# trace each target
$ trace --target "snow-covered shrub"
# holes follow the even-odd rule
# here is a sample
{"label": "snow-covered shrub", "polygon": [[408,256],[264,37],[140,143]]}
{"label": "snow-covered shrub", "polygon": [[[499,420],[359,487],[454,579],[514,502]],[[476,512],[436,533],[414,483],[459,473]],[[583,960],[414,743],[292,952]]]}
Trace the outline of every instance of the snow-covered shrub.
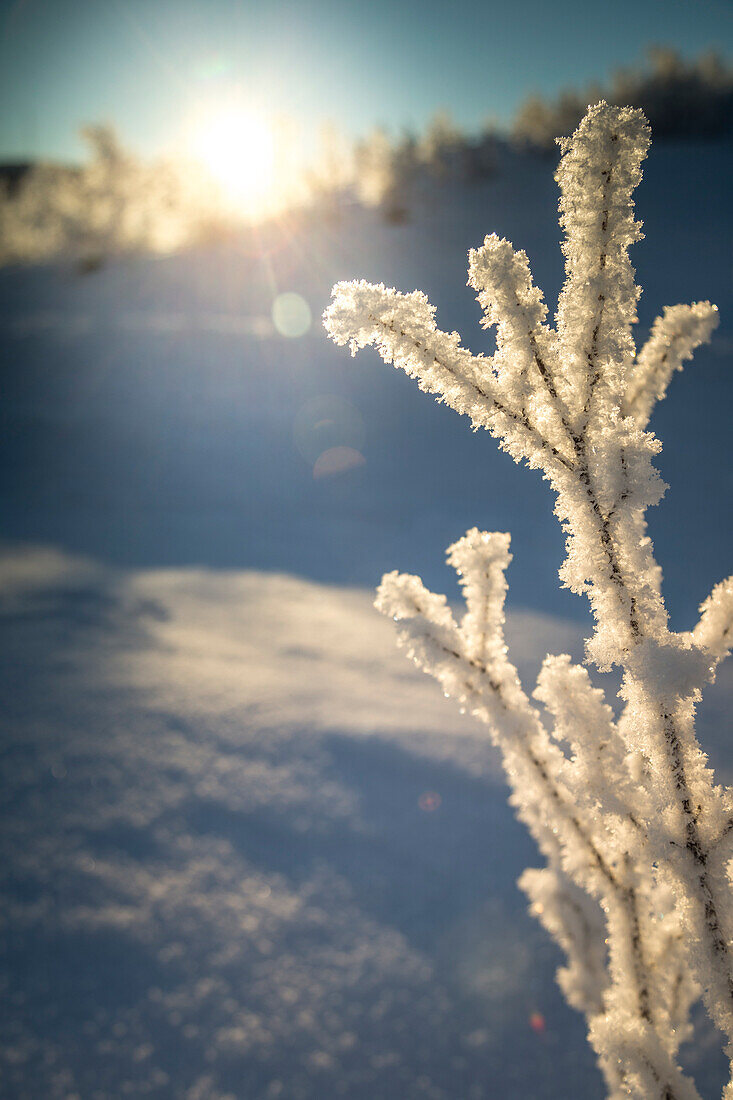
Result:
{"label": "snow-covered shrub", "polygon": [[503,629],[509,535],[471,530],[447,551],[462,583],[467,611],[459,622],[443,596],[427,591],[419,577],[390,572],[381,582],[376,606],[398,623],[398,639],[416,663],[439,681],[443,691],[487,725],[502,754],[514,804],[548,863],[521,876],[532,909],[568,955],[557,977],[567,1000],[587,1017],[589,1035],[612,1098],[694,1100],[699,1092],[679,1067],[678,1048],[690,1035],[690,1007],[701,996],[733,1052],[733,915],[730,867],[733,843],[733,791],[719,788],[693,733],[695,704],[733,642],[733,577],[718,586],[703,606],[699,624],[688,634],[670,631],[644,514],[665,489],[651,462],[661,446],[647,427],[654,404],[663,397],[673,374],[712,333],[718,312],[709,302],[667,308],[637,355],[632,334],[638,294],[627,248],[642,236],[631,202],[650,137],[642,111],[600,104],[590,109],[571,138],[561,140],[562,158],[557,174],[567,273],[553,330],[547,324],[544,297],[533,284],[526,254],[494,235],[470,253],[469,278],[484,312],[484,326],[496,326],[497,350],[493,356],[473,355],[461,346],[458,334],[439,331],[427,297],[357,281],[338,284],[324,320],[332,339],[355,352],[369,344],[446,403],[495,435],[514,458],[542,471],[557,495],[556,513],[569,537],[561,581],[589,598],[596,622],[586,657],[601,670],[620,668],[625,708],[618,720],[585,670],[563,655],[546,658],[531,702],[504,647]]}

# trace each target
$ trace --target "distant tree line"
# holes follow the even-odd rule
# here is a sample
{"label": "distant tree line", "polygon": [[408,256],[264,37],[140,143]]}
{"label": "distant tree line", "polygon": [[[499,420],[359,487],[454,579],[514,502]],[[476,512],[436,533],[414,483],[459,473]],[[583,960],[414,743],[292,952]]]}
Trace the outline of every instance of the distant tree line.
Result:
{"label": "distant tree line", "polygon": [[[339,217],[344,206],[359,205],[377,210],[386,221],[399,225],[417,209],[446,201],[446,189],[472,185],[507,170],[513,159],[555,151],[555,137],[572,133],[590,105],[604,100],[611,105],[641,107],[658,139],[719,139],[733,136],[733,67],[713,52],[687,62],[674,50],[655,46],[642,67],[616,71],[607,86],[593,83],[580,90],[564,90],[553,101],[534,95],[525,100],[507,134],[489,121],[478,135],[465,133],[445,111],[436,113],[421,135],[404,132],[396,136],[378,127],[355,143],[331,127],[323,127],[319,152],[309,168],[282,185],[282,211]],[[110,255],[135,251],[166,252],[231,231],[246,221],[196,166],[173,160],[144,162],[123,147],[111,126],[91,126],[82,131],[91,151],[82,166],[19,163],[0,165],[0,262],[42,262],[62,255],[76,260],[82,270],[92,270]],[[287,135],[282,131],[279,144],[289,146]]]}
{"label": "distant tree line", "polygon": [[[478,136],[464,133],[444,111],[436,114],[420,137],[408,133],[395,137],[379,127],[358,142],[344,164],[340,194],[348,193],[362,204],[380,209],[389,222],[404,222],[410,210],[453,183],[475,183],[501,171],[509,159],[524,152],[551,152],[556,149],[555,138],[574,131],[590,105],[604,100],[611,105],[641,107],[658,139],[718,139],[733,136],[733,68],[716,53],[706,53],[691,61],[685,61],[674,49],[652,46],[642,67],[614,72],[607,86],[597,82],[578,90],[566,89],[552,101],[533,94],[521,105],[508,134],[502,134],[494,123],[487,123]],[[333,198],[336,189],[321,185],[321,192]]]}
{"label": "distant tree line", "polygon": [[550,101],[533,94],[522,105],[512,127],[513,138],[544,149],[554,148],[555,137],[573,132],[589,105],[604,100],[613,105],[638,107],[643,110],[657,139],[690,138],[709,139],[733,135],[733,67],[713,51],[687,62],[675,50],[664,47],[651,47],[647,55],[647,64],[640,69],[619,69],[612,76],[608,86],[593,83],[580,90],[567,89]]}

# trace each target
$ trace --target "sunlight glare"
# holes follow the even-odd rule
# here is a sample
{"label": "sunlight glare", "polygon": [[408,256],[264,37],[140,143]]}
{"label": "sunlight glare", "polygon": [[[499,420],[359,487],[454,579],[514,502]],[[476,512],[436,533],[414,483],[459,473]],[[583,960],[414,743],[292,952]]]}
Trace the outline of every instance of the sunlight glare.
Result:
{"label": "sunlight glare", "polygon": [[226,199],[245,213],[255,215],[265,210],[275,183],[275,152],[272,128],[264,118],[243,109],[231,108],[214,113],[201,123],[195,136],[194,153],[221,187]]}

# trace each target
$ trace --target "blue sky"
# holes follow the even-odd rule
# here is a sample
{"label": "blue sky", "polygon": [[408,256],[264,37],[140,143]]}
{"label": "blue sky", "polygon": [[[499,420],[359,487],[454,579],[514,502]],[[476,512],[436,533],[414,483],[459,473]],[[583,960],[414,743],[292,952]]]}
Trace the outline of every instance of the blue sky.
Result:
{"label": "blue sky", "polygon": [[689,57],[712,47],[729,56],[733,51],[733,6],[729,0],[617,0],[613,3],[572,0],[483,1],[393,0],[273,0],[269,3],[231,0],[0,0],[0,158],[34,155],[69,157],[79,155],[78,125],[87,121],[114,121],[127,144],[146,154],[174,145],[197,106],[239,92],[258,109],[289,115],[309,133],[328,120],[352,135],[378,123],[419,128],[436,109],[446,108],[467,128],[477,128],[487,117],[505,123],[530,90],[551,94],[565,86],[603,78],[618,66],[637,63],[652,42],[673,46]]}

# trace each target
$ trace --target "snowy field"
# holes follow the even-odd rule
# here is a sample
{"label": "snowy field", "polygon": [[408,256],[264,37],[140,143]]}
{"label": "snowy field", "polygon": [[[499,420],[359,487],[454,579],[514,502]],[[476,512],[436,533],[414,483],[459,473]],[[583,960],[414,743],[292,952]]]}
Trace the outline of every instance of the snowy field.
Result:
{"label": "snowy field", "polygon": [[[507,808],[498,764],[481,728],[461,716],[394,648],[391,626],[372,609],[372,591],[385,569],[420,573],[429,586],[458,595],[443,550],[471,525],[513,533],[508,633],[513,656],[529,685],[546,651],[581,654],[587,607],[557,586],[563,543],[546,486],[368,352],[353,360],[326,341],[319,319],[335,280],[356,276],[429,293],[442,328],[460,330],[475,351],[488,347],[466,279],[466,250],[493,229],[528,251],[536,279],[552,302],[562,279],[555,187],[548,161],[510,163],[494,180],[422,205],[405,225],[389,226],[359,208],[163,259],[125,258],[84,276],[67,266],[0,270],[2,553],[1,557],[3,721],[0,1096],[94,1099],[145,1096],[191,1100],[321,1100],[341,1096],[370,1100],[601,1097],[603,1090],[578,1017],[565,1006],[552,978],[560,956],[526,911],[515,878],[540,859]],[[653,145],[636,201],[648,239],[635,247],[642,337],[663,305],[709,298],[721,307],[721,328],[673,387],[651,424],[666,444],[659,465],[672,490],[650,518],[674,628],[687,629],[713,584],[731,572],[730,408],[733,391],[733,305],[730,292],[730,146]],[[729,726],[733,677],[726,667],[700,710],[700,735],[722,780],[733,779]],[[705,1097],[719,1095],[724,1070],[715,1036],[704,1027],[689,1059]],[[274,302],[284,292],[306,300],[313,322],[301,336],[286,336]]]}

